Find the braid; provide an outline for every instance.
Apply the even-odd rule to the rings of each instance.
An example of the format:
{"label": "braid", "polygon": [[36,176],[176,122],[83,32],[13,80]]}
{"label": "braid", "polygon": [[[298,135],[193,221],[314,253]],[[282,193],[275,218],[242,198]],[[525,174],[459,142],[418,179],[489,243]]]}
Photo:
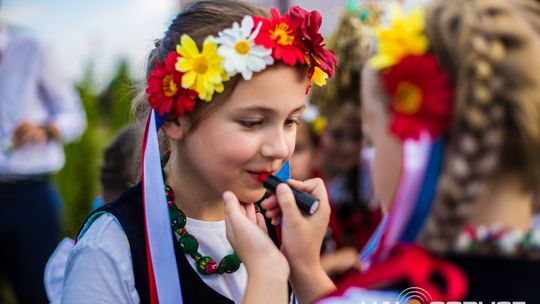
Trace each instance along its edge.
{"label": "braid", "polygon": [[[516,170],[527,179],[537,183],[540,166],[535,158],[528,154],[534,147],[537,154],[540,149],[539,123],[540,115],[540,82],[538,76],[529,75],[531,71],[537,72],[540,67],[540,62],[534,58],[539,46],[533,49],[530,39],[538,35],[530,32],[536,26],[523,20],[523,14],[515,4],[533,5],[529,2],[500,0],[452,1],[437,0],[430,9],[427,20],[427,34],[433,50],[452,77],[455,89],[455,98],[453,119],[449,135],[444,168],[438,190],[437,198],[420,239],[432,251],[445,252],[451,249],[455,239],[472,211],[474,204],[485,189],[491,177],[502,169]],[[520,134],[522,138],[516,138],[514,133]],[[511,158],[522,158],[517,162]],[[510,159],[504,156],[511,153]],[[536,95],[530,94],[533,89]],[[508,148],[511,143],[516,144]]]}

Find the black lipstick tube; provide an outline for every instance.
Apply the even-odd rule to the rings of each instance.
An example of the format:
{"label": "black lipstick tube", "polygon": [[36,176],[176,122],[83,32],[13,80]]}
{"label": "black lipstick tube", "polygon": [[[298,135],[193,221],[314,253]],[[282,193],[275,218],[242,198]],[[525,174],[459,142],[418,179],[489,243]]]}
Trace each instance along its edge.
{"label": "black lipstick tube", "polygon": [[[318,199],[307,193],[299,190],[289,185],[288,185],[291,189],[295,198],[298,207],[307,214],[310,215],[314,214],[318,209],[320,204]],[[268,175],[263,181],[263,185],[265,188],[273,193],[275,193],[277,186],[281,183],[286,183],[277,177],[272,175]]]}

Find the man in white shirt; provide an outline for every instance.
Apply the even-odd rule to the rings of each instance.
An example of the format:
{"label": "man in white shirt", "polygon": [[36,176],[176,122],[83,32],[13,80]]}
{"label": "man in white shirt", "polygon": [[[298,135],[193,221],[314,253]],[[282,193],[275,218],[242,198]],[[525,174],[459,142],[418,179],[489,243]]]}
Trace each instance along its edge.
{"label": "man in white shirt", "polygon": [[43,272],[46,261],[58,242],[60,235],[58,216],[61,201],[59,193],[50,181],[50,175],[61,169],[64,164],[63,144],[79,137],[86,126],[86,119],[77,94],[72,84],[61,76],[59,63],[52,60],[48,51],[39,42],[9,30],[0,20],[0,271],[0,275],[6,276],[10,282],[19,303],[43,303],[47,301],[43,281]]}

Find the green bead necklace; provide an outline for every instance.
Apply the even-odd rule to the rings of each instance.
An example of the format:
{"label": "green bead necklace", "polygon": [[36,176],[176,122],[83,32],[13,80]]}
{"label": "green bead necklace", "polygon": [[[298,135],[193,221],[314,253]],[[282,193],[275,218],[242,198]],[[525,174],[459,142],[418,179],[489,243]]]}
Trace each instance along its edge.
{"label": "green bead necklace", "polygon": [[165,185],[165,191],[168,205],[169,213],[173,231],[177,233],[180,236],[177,241],[180,247],[183,252],[190,255],[195,261],[198,272],[204,275],[220,274],[227,273],[232,273],[239,269],[241,262],[239,258],[234,253],[225,256],[218,265],[211,256],[202,256],[198,251],[199,244],[196,238],[185,230],[186,220],[186,215],[182,210],[178,209],[174,201],[174,193],[170,185]]}

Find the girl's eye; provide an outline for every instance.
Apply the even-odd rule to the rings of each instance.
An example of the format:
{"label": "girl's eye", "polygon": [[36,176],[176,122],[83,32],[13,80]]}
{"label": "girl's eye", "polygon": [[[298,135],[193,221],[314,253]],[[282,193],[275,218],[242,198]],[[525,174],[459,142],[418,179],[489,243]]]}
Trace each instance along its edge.
{"label": "girl's eye", "polygon": [[263,124],[263,121],[261,120],[240,120],[239,123],[244,127],[249,128],[253,128]]}
{"label": "girl's eye", "polygon": [[290,127],[294,126],[292,125],[297,125],[297,126],[299,125],[299,121],[296,119],[289,119],[285,121],[285,126]]}

